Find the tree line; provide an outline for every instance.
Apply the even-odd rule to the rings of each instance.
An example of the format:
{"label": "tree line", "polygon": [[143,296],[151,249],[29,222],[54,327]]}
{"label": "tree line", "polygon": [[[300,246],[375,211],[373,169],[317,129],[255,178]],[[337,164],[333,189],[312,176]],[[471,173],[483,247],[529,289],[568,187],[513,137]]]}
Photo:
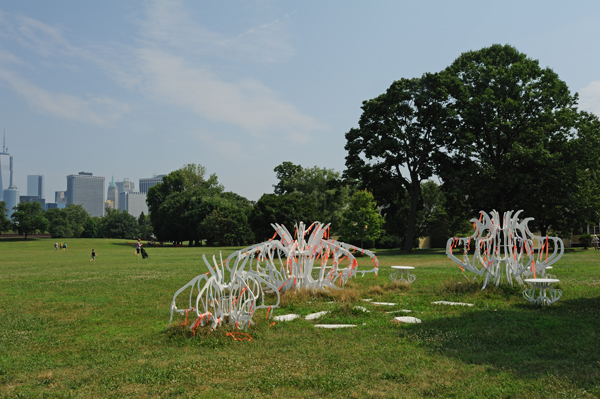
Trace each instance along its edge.
{"label": "tree line", "polygon": [[[524,214],[535,219],[529,225],[544,235],[551,229],[555,235],[566,236],[581,225],[594,224],[599,220],[600,157],[596,151],[600,142],[600,122],[596,116],[577,109],[578,95],[572,93],[555,72],[508,45],[495,45],[480,50],[463,53],[446,69],[416,78],[395,80],[384,94],[363,102],[359,125],[346,133],[346,169],[343,174],[327,168],[305,167],[285,161],[273,169],[278,182],[272,191],[254,202],[232,192],[226,192],[215,174],[208,176],[202,165],[188,164],[164,177],[162,182],[148,190],[149,215],[138,218],[112,209],[103,219],[82,215],[83,208],[75,206],[45,212],[49,230],[53,236],[133,238],[137,235],[151,236],[160,241],[187,242],[191,245],[244,245],[269,239],[274,233],[271,222],[292,226],[301,221],[331,223],[330,232],[358,245],[412,249],[419,237],[429,236],[438,246],[449,237],[469,230],[468,220],[483,210],[525,210]],[[20,222],[14,220],[11,225],[17,230]]]}
{"label": "tree line", "polygon": [[107,209],[107,214],[103,217],[93,217],[80,205],[70,204],[61,209],[54,208],[44,211],[39,202],[21,202],[14,208],[10,220],[7,216],[7,210],[5,201],[0,201],[0,233],[11,231],[24,236],[25,240],[29,235],[49,232],[53,238],[113,238],[134,239],[138,237],[150,239],[152,235],[152,227],[148,218],[142,213],[137,219],[125,211],[120,211],[112,209]]}

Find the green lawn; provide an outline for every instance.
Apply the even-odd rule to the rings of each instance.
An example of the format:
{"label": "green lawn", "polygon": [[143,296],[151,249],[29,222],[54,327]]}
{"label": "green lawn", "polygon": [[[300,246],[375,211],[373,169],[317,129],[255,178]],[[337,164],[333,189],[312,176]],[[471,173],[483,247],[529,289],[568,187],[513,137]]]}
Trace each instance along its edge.
{"label": "green lawn", "polygon": [[[286,297],[286,306],[275,311],[276,316],[293,312],[303,315],[325,309],[332,312],[317,321],[273,322],[265,319],[266,312],[256,312],[255,325],[247,329],[252,341],[235,341],[225,334],[232,331],[228,326],[213,332],[201,330],[194,336],[178,325],[184,320],[179,316],[168,331],[169,307],[174,292],[195,276],[207,271],[200,258],[203,253],[228,256],[235,248],[149,248],[149,260],[136,259],[133,247],[122,240],[87,239],[69,240],[67,251],[53,251],[54,240],[0,241],[0,397],[180,397],[225,398],[278,397],[286,398],[355,397],[523,398],[600,397],[600,252],[579,250],[566,253],[553,270],[565,292],[559,302],[544,309],[524,301],[520,287],[500,286],[481,291],[466,280],[441,250],[417,250],[407,256],[396,251],[379,251],[380,275],[354,278],[347,286],[347,295]],[[389,284],[390,265],[414,265],[417,279],[410,288]],[[388,310],[409,309],[423,324],[396,324]],[[356,323],[358,328],[338,330],[314,329],[316,323]],[[456,307],[432,305],[435,300],[470,302],[474,307]],[[399,304],[392,307],[379,307],[360,301],[359,297]],[[92,247],[98,254],[96,262],[90,262]],[[370,313],[352,308],[356,305],[366,306]],[[369,257],[361,257],[359,263],[370,263]]]}

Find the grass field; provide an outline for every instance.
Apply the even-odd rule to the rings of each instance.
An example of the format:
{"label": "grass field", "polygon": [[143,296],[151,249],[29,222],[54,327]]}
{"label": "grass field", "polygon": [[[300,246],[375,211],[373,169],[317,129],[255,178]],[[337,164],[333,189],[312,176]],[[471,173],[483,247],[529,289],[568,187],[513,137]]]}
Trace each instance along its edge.
{"label": "grass field", "polygon": [[[379,251],[380,277],[359,277],[348,283],[345,294],[285,296],[285,306],[276,310],[275,315],[295,312],[301,315],[328,309],[331,313],[316,321],[297,320],[272,324],[260,310],[248,332],[252,341],[236,341],[225,335],[232,330],[228,326],[213,332],[201,330],[194,337],[178,324],[184,321],[180,316],[168,331],[169,307],[173,294],[193,277],[207,271],[201,260],[202,253],[228,255],[236,248],[149,248],[149,260],[136,259],[133,247],[122,240],[87,239],[69,240],[67,251],[53,251],[54,240],[42,239],[23,241],[0,240],[0,397],[70,397],[93,398],[151,397],[236,398],[268,397],[295,398],[416,398],[420,397],[459,398],[563,398],[600,397],[600,252],[579,250],[566,253],[552,271],[561,281],[564,296],[553,306],[540,308],[523,300],[520,287],[501,286],[479,291],[479,285],[470,284],[440,250],[418,250],[408,255],[393,251]],[[418,279],[409,287],[389,283],[390,265],[413,265]],[[423,324],[396,324],[388,310],[409,309]],[[316,323],[357,323],[357,328],[337,330],[314,329]],[[473,307],[449,307],[430,304],[437,300],[471,302]],[[360,298],[399,303],[392,307],[379,307],[363,302]],[[90,263],[92,247],[97,250],[97,261]],[[357,305],[368,307],[370,314],[353,308]],[[371,262],[366,256],[358,262]]]}

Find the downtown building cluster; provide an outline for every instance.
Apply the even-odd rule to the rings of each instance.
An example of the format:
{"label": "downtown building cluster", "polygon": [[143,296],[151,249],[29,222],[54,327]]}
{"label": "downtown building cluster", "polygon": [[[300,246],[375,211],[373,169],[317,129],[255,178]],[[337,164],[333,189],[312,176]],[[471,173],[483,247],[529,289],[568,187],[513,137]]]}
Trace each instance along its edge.
{"label": "downtown building cluster", "polygon": [[115,182],[113,177],[109,184],[105,200],[105,177],[95,176],[91,173],[81,172],[67,176],[67,191],[55,191],[54,203],[46,202],[44,195],[44,175],[27,175],[27,195],[21,196],[19,190],[13,183],[13,157],[9,154],[4,140],[2,152],[0,154],[0,200],[5,202],[8,210],[9,219],[14,207],[21,202],[39,202],[44,209],[63,208],[70,204],[79,204],[92,216],[100,217],[105,215],[107,209],[117,209],[121,211],[126,211],[137,218],[142,212],[147,215],[148,211],[146,196],[149,188],[161,182],[164,175],[156,175],[150,178],[139,178],[139,191],[135,191],[135,184],[127,179]]}

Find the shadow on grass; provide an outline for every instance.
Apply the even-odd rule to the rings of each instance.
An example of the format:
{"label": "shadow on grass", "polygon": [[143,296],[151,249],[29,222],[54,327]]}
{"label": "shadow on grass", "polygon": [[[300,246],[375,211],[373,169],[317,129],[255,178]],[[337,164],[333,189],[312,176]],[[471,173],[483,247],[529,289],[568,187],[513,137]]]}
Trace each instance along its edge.
{"label": "shadow on grass", "polygon": [[[439,248],[441,249],[414,249],[410,252],[402,249],[375,249],[376,256],[379,258],[390,256],[397,256],[401,255],[408,256],[415,255],[419,256],[424,255],[432,255],[439,256],[441,255],[445,257],[445,249]],[[356,256],[356,252],[354,255]]]}
{"label": "shadow on grass", "polygon": [[541,378],[549,375],[565,377],[580,387],[599,393],[598,380],[600,376],[600,297],[560,301],[553,306],[542,308],[529,303],[516,305],[514,310],[502,311],[474,311],[465,313],[458,317],[446,317],[402,329],[401,338],[414,342],[439,354],[458,359],[467,364],[489,365],[491,373],[504,369],[512,370],[517,377],[526,378]]}
{"label": "shadow on grass", "polygon": [[19,237],[2,237],[0,234],[0,242],[25,242],[46,241],[50,241],[53,239],[50,237],[32,237],[28,236],[27,239],[24,239],[23,236]]}

